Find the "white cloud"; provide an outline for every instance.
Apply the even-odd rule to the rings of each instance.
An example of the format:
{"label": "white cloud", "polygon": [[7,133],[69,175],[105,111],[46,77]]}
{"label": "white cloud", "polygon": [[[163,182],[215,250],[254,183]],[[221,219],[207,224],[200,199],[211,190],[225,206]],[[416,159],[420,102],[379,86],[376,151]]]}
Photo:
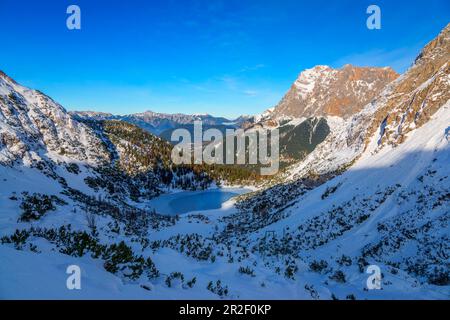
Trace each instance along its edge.
{"label": "white cloud", "polygon": [[245,95],[253,97],[258,95],[258,91],[254,90],[244,90],[243,92]]}

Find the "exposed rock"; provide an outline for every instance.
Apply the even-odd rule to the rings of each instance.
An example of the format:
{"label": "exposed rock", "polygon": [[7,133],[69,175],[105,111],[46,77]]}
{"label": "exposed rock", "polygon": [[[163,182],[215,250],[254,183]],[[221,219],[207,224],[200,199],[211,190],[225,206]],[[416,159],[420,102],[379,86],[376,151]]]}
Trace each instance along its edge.
{"label": "exposed rock", "polygon": [[340,69],[333,69],[327,66],[319,66],[303,71],[279,104],[276,107],[271,115],[272,118],[287,116],[296,118],[303,117],[338,116],[343,118],[347,118],[358,112],[378,94],[384,89],[386,85],[396,79],[399,75],[389,67],[383,68],[357,67],[350,65],[346,65]]}

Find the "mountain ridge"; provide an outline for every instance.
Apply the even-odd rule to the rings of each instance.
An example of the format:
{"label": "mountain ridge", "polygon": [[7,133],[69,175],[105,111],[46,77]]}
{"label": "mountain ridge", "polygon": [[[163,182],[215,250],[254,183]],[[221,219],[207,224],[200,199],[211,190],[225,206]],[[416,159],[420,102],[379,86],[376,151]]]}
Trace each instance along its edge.
{"label": "mountain ridge", "polygon": [[345,119],[358,112],[388,84],[397,78],[398,74],[389,67],[360,67],[347,64],[341,68],[337,69],[322,65],[318,65],[312,68],[302,71],[289,90],[278,104],[274,107],[266,112],[266,116],[262,116],[262,120],[267,117],[267,121],[286,118],[305,118],[314,117],[337,116]]}
{"label": "mountain ridge", "polygon": [[189,114],[177,113],[169,114],[150,111],[126,115],[114,115],[109,113],[105,113],[92,111],[69,111],[70,114],[77,118],[84,119],[109,120],[120,120],[135,124],[148,131],[153,134],[160,135],[165,132],[179,128],[188,125],[193,125],[194,121],[201,121],[204,126],[212,127],[217,126],[224,126],[230,128],[239,128],[244,122],[249,121],[252,117],[245,116],[241,116],[235,119],[230,120],[223,117],[217,117],[207,114]]}

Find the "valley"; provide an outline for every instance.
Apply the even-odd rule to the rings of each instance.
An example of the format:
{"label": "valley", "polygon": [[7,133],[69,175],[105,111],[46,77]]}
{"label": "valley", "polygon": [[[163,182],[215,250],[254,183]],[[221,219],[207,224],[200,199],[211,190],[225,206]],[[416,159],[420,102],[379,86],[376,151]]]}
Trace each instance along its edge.
{"label": "valley", "polygon": [[[205,115],[172,115],[150,112],[125,116],[88,112],[70,112],[44,93],[23,86],[2,72],[0,77],[0,299],[285,299],[449,299],[450,295],[450,78],[450,25],[447,25],[421,52],[408,70],[400,76],[390,68],[344,66],[340,69],[320,66],[303,71],[278,105],[259,115],[242,117],[232,120]],[[207,128],[237,128],[250,132],[279,129],[281,170],[274,176],[262,177],[253,165],[176,164],[172,157],[173,145],[165,138],[172,129],[189,128],[198,120],[203,120]],[[75,264],[81,268],[81,290],[68,290],[66,268]],[[382,270],[376,279],[379,287],[368,285],[374,270]]]}

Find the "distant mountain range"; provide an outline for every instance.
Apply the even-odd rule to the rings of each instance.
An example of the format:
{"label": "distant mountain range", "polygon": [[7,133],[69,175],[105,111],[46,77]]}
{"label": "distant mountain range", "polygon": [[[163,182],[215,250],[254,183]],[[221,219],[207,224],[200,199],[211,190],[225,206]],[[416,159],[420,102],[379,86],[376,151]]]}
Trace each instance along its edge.
{"label": "distant mountain range", "polygon": [[[333,69],[327,66],[318,66],[312,69],[302,72],[285,96],[277,106],[260,115],[250,116],[243,116],[230,120],[225,118],[208,115],[165,114],[148,111],[141,113],[121,116],[104,113],[87,111],[81,112],[69,112],[75,117],[79,119],[110,120],[118,120],[132,123],[149,132],[158,135],[169,142],[173,130],[180,128],[188,129],[193,134],[193,123],[197,120],[202,121],[203,129],[215,128],[225,133],[226,129],[233,129],[242,128],[248,130],[263,128],[273,129],[277,127],[281,130],[280,150],[283,164],[289,164],[303,158],[325,139],[330,131],[328,116],[344,119],[356,113],[385,87],[390,82],[399,76],[392,69],[388,68],[355,67],[348,64],[341,69]],[[313,122],[320,125],[311,125]]]}
{"label": "distant mountain range", "polygon": [[125,121],[136,125],[147,131],[156,135],[161,135],[168,138],[173,130],[181,127],[190,129],[194,122],[195,121],[202,121],[203,126],[206,128],[212,127],[231,128],[239,128],[245,123],[252,120],[253,117],[249,116],[241,116],[236,119],[231,120],[221,117],[216,117],[206,114],[200,115],[192,114],[194,115],[180,114],[182,113],[172,114],[158,113],[150,111],[122,116],[105,113],[89,111],[75,111],[69,113],[80,119],[109,120],[116,120]]}

